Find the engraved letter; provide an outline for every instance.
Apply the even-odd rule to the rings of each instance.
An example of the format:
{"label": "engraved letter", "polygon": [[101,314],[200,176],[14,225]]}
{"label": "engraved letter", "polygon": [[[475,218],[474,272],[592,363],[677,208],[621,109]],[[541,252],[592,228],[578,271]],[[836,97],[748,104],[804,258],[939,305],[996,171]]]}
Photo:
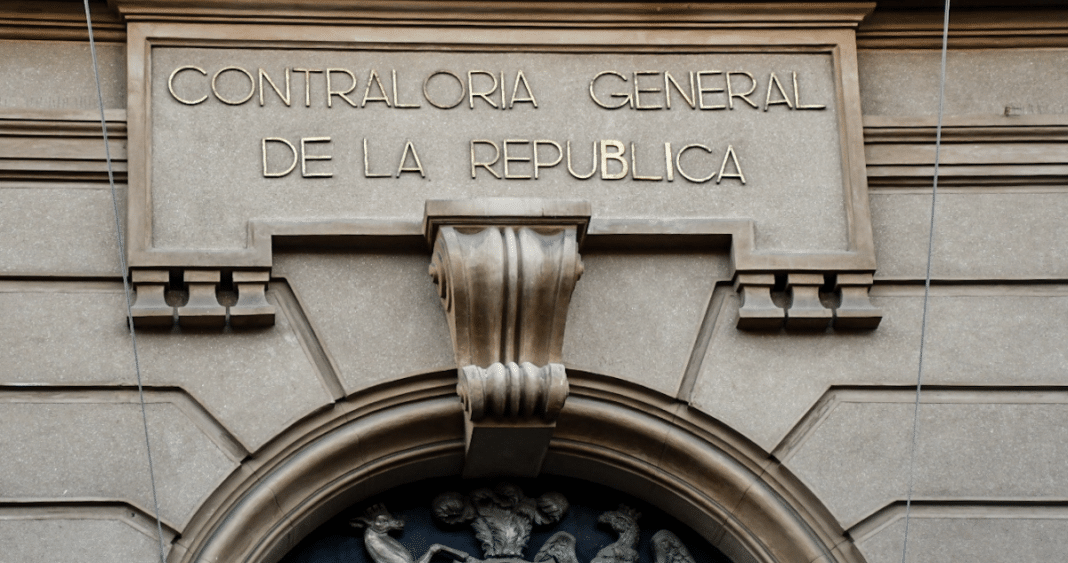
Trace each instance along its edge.
{"label": "engraved letter", "polygon": [[[764,108],[764,111],[768,111],[769,106],[779,104],[785,104],[788,108],[793,109],[793,106],[784,91],[775,73],[771,71],[768,85]],[[777,89],[778,93],[779,99],[773,100],[771,98],[773,85]]]}
{"label": "engraved letter", "polygon": [[371,173],[369,169],[369,156],[368,143],[365,137],[363,140],[364,164],[364,171],[365,177],[371,178],[392,177],[387,173]]}
{"label": "engraved letter", "polygon": [[667,181],[672,183],[674,180],[674,169],[672,155],[672,148],[670,142],[666,142],[664,149],[665,162]]}
{"label": "engraved letter", "polygon": [[[469,108],[474,110],[474,97],[480,97],[494,108],[498,108],[495,102],[488,96],[497,91],[498,83],[497,77],[493,73],[479,70],[468,71],[468,79],[467,84],[468,90]],[[477,92],[474,90],[473,75],[482,75],[489,76],[492,81],[492,85],[490,89],[486,91]]]}
{"label": "engraved letter", "polygon": [[272,88],[287,107],[291,107],[290,71],[287,67],[285,70],[285,93],[284,97],[278,87],[262,68],[258,68],[259,84],[259,102],[261,107],[265,105],[264,98],[264,89],[263,84],[265,78]]}
{"label": "engraved letter", "polygon": [[[463,81],[457,74],[444,70],[439,70],[431,74],[424,80],[423,87],[424,98],[432,105],[440,109],[450,109],[455,107],[461,103],[466,96],[466,89]],[[442,74],[452,76],[460,86],[460,90],[459,97],[451,104],[447,105],[438,103],[431,99],[428,88],[431,79]]]}
{"label": "engraved letter", "polygon": [[[624,157],[625,151],[625,146],[622,142],[615,140],[600,140],[601,154],[601,178],[605,180],[616,180],[623,179],[627,174],[630,166]],[[619,163],[622,167],[620,172],[614,173],[609,173],[607,169],[609,160],[613,160]],[[609,153],[608,147],[616,148],[615,152]]]}
{"label": "engraved letter", "polygon": [[[388,97],[385,92],[377,71],[372,69],[369,74],[365,91],[361,105],[361,107],[365,107],[368,102],[384,102],[388,108],[391,105]],[[373,85],[377,87],[381,94],[380,96],[372,96],[370,91]]]}
{"label": "engraved letter", "polygon": [[[559,144],[551,140],[535,140],[533,144],[534,179],[538,179],[539,175],[539,169],[553,167],[559,164],[563,158],[563,152]],[[555,160],[551,162],[546,162],[539,159],[539,154],[538,149],[539,145],[553,145],[558,153]]]}
{"label": "engraved letter", "polygon": [[613,75],[621,78],[624,83],[628,80],[625,76],[615,71],[602,71],[591,80],[589,90],[592,100],[599,106],[606,109],[617,109],[629,104],[633,104],[630,92],[621,94],[616,92],[609,95],[613,98],[620,98],[623,100],[617,105],[611,106],[604,103],[599,99],[595,93],[595,84],[600,77],[607,75]]}
{"label": "engraved letter", "polygon": [[[262,140],[263,168],[263,173],[264,177],[273,178],[286,176],[294,170],[296,166],[298,158],[298,154],[295,147],[288,141],[282,138],[269,137]],[[267,154],[267,142],[282,143],[288,147],[292,155],[292,161],[288,168],[279,172],[269,172]]]}
{"label": "engraved letter", "polygon": [[[476,179],[476,169],[480,166],[484,168],[498,179],[502,177],[490,167],[498,162],[500,158],[500,149],[493,141],[485,140],[472,140],[470,144],[471,160],[471,177]],[[491,161],[485,162],[480,162],[476,161],[476,144],[484,144],[492,146],[495,151],[495,155]]]}
{"label": "engraved letter", "polygon": [[[397,177],[399,178],[402,173],[409,172],[418,172],[423,179],[426,175],[420,160],[413,143],[411,141],[407,141],[399,163],[398,168]],[[405,167],[405,163],[410,153],[416,166]]]}
{"label": "engraved letter", "polygon": [[724,93],[724,88],[707,88],[703,86],[702,79],[703,76],[713,76],[723,73],[720,71],[701,71],[697,73],[698,96],[700,109],[705,110],[719,110],[726,109],[727,105],[705,105],[705,93]]}
{"label": "engraved letter", "polygon": [[395,69],[392,69],[393,102],[393,107],[405,109],[410,108],[419,108],[422,106],[419,104],[404,104],[398,101],[397,73]]}
{"label": "engraved letter", "polygon": [[195,66],[183,66],[175,69],[171,74],[168,80],[168,88],[171,95],[178,101],[187,105],[196,105],[203,102],[207,99],[207,94],[195,100],[184,99],[176,94],[173,83],[176,75],[185,70],[195,70],[205,76],[208,74],[205,70]]}
{"label": "engraved letter", "polygon": [[307,169],[307,160],[331,160],[331,155],[311,155],[307,154],[307,143],[328,143],[331,141],[330,137],[309,137],[307,138],[302,138],[300,143],[301,147],[301,162],[302,176],[306,178],[313,177],[332,177],[332,172],[326,172],[310,173]]}
{"label": "engraved letter", "polygon": [[660,73],[657,71],[637,71],[633,73],[634,86],[634,108],[640,110],[664,109],[660,104],[643,106],[640,99],[640,94],[645,93],[658,93],[662,91],[659,87],[651,88],[641,88],[639,85],[639,77],[644,76],[654,76]]}
{"label": "engraved letter", "polygon": [[[325,72],[326,79],[327,99],[327,106],[332,108],[332,96],[339,96],[348,103],[351,107],[357,107],[357,104],[346,95],[351,92],[356,88],[357,82],[353,73],[347,69],[337,68],[328,68]],[[331,74],[337,72],[344,73],[349,76],[351,82],[349,88],[343,91],[335,91],[332,87]]]}
{"label": "engraved letter", "polygon": [[[757,82],[750,73],[744,71],[726,72],[726,83],[728,95],[728,102],[729,108],[733,110],[733,98],[740,98],[754,108],[760,107],[750,100],[747,96],[753,93],[757,87]],[[743,93],[735,93],[730,77],[734,75],[746,76],[750,80],[751,84],[749,90]]]}
{"label": "engraved letter", "polygon": [[686,151],[692,148],[700,148],[709,153],[713,152],[711,148],[700,144],[690,144],[685,146],[681,149],[676,157],[676,168],[681,176],[693,183],[704,183],[709,181],[716,175],[715,172],[710,173],[706,178],[696,178],[691,176],[686,173],[681,165],[681,158]]}
{"label": "engraved letter", "polygon": [[322,69],[311,69],[293,68],[292,71],[304,73],[305,83],[305,102],[306,107],[310,107],[310,73],[317,72],[322,72]]}
{"label": "engraved letter", "polygon": [[502,143],[503,147],[504,167],[504,179],[530,179],[531,175],[514,175],[509,173],[509,162],[531,162],[531,157],[517,157],[509,155],[509,144],[514,145],[521,144],[528,145],[530,141],[524,140],[504,140]]}
{"label": "engraved letter", "polygon": [[793,81],[794,103],[794,108],[798,110],[821,110],[825,109],[826,105],[802,105],[799,100],[799,96],[798,77],[796,72],[792,72]]}
{"label": "engraved letter", "polygon": [[566,143],[567,167],[570,174],[577,179],[584,180],[591,178],[596,173],[597,167],[597,143],[595,140],[592,144],[591,170],[588,174],[582,175],[577,174],[573,169],[572,164],[572,159],[571,142],[569,139]]}
{"label": "engraved letter", "polygon": [[[533,107],[537,108],[537,102],[522,70],[518,70],[513,88],[511,103],[510,102],[509,109],[513,108],[515,103],[532,103]],[[517,98],[517,94],[520,83],[522,83],[527,94],[524,98]]]}
{"label": "engraved letter", "polygon": [[681,95],[684,100],[692,109],[696,109],[696,104],[694,84],[694,74],[691,70],[689,73],[690,87],[689,97],[686,93],[680,86],[675,79],[669,72],[664,72],[665,82],[664,86],[667,109],[671,109],[671,97],[669,85],[673,84],[677,92]]}
{"label": "engraved letter", "polygon": [[[216,98],[228,105],[240,105],[248,101],[255,95],[256,87],[256,81],[248,71],[239,67],[230,66],[223,68],[216,72],[212,79],[211,84],[212,90]],[[250,89],[247,95],[239,100],[229,100],[221,96],[217,88],[217,81],[220,75],[227,71],[237,71],[243,73],[249,80]]]}
{"label": "engraved letter", "polygon": [[658,176],[642,176],[638,174],[638,170],[636,162],[636,150],[635,145],[632,141],[631,146],[631,173],[634,180],[657,181],[662,181],[664,177]]}
{"label": "engraved letter", "polygon": [[[725,155],[715,182],[719,184],[724,177],[731,178],[738,178],[744,186],[746,182],[735,153],[733,147],[729,145]],[[736,174],[726,174],[725,170],[727,166],[728,158],[732,162],[737,172]]]}

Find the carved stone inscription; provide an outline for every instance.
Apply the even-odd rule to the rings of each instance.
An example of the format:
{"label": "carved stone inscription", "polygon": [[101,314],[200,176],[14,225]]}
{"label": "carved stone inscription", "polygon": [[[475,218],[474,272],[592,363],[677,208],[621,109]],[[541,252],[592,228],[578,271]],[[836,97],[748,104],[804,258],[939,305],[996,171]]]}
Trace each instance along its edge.
{"label": "carved stone inscription", "polygon": [[839,119],[841,113],[832,56],[826,52],[589,53],[344,50],[281,50],[154,47],[151,70],[151,201],[153,246],[158,249],[233,250],[245,247],[249,220],[320,221],[359,218],[418,220],[426,199],[508,196],[586,199],[601,218],[652,218],[693,217],[755,220],[757,250],[775,252],[840,252],[848,249],[848,228]]}

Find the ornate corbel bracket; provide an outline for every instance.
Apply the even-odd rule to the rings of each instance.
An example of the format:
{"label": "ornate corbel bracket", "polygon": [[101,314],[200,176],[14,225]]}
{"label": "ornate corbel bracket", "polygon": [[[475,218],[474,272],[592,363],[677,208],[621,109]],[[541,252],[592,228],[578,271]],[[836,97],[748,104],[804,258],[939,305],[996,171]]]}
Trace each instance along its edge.
{"label": "ornate corbel bracket", "polygon": [[430,272],[447,315],[458,369],[458,392],[464,405],[467,430],[465,476],[500,474],[537,475],[558,417],[569,389],[562,361],[563,334],[572,291],[583,270],[578,248],[589,223],[590,207],[587,202],[532,199],[483,199],[426,202],[424,233],[433,250]]}

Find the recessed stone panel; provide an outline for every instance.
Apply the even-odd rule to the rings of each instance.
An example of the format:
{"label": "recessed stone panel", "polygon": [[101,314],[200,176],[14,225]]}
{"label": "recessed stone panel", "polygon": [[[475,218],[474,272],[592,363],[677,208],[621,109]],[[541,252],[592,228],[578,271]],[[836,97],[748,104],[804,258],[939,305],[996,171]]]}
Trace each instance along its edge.
{"label": "recessed stone panel", "polygon": [[[0,247],[0,273],[14,275],[88,276],[111,275],[118,276],[120,269],[112,200],[107,185],[90,186],[84,185],[67,187],[56,185],[43,186],[32,184],[13,186],[9,184],[0,190],[0,236],[5,242]],[[120,187],[120,213],[125,207],[125,189]]]}
{"label": "recessed stone panel", "polygon": [[423,254],[373,254],[315,253],[311,254],[278,254],[275,259],[275,272],[288,280],[305,307],[305,311],[325,350],[337,367],[343,387],[350,393],[403,376],[456,368],[451,340],[444,312],[427,269],[431,258]]}
{"label": "recessed stone panel", "polygon": [[74,561],[90,563],[108,563],[158,560],[159,556],[159,545],[156,539],[120,520],[74,518],[52,519],[10,519],[0,518],[0,545],[4,546],[4,560],[12,562],[63,563]]}
{"label": "recessed stone panel", "polygon": [[[975,115],[1004,116],[1006,107],[1015,108],[1010,114],[1068,115],[1068,101],[1052,93],[1068,89],[1068,75],[1049,71],[1068,65],[1068,49],[950,49],[947,55],[946,73],[945,116]],[[939,50],[891,50],[862,50],[858,52],[860,74],[859,80],[864,115],[911,117],[934,117],[938,114],[941,55]]]}
{"label": "recessed stone panel", "polygon": [[[970,515],[955,515],[929,516],[917,510],[910,518],[909,527],[908,563],[955,563],[963,561],[981,561],[993,563],[1013,563],[1021,561],[1055,561],[1061,559],[1068,548],[1068,519],[1056,509],[1018,507],[1014,510],[976,506]],[[900,563],[903,546],[904,519],[898,519],[871,536],[858,540],[857,545],[869,563]]]}
{"label": "recessed stone panel", "polygon": [[[112,403],[102,391],[99,403],[70,403],[16,398],[0,402],[0,447],[6,454],[0,458],[0,494],[5,499],[104,499],[130,502],[151,512],[153,505],[140,405],[131,402]],[[172,404],[154,403],[147,405],[148,422],[161,515],[166,521],[180,529],[204,499],[237,464],[181,411]]]}
{"label": "recessed stone panel", "polygon": [[[14,41],[0,40],[0,74],[5,77],[0,83],[0,109],[67,110],[89,110],[98,111],[99,107],[91,53],[88,42],[76,42]],[[124,108],[126,104],[126,70],[125,44],[98,43],[96,47],[105,108]]]}
{"label": "recessed stone panel", "polygon": [[[301,417],[331,400],[286,316],[279,314],[274,327],[253,331],[138,331],[140,360],[145,386],[180,386],[198,400],[250,450],[254,450]],[[0,351],[0,382],[12,384],[66,385],[136,385],[129,332],[125,327],[125,304],[121,284],[41,284],[10,282],[0,286],[0,312],[7,321],[0,324],[0,339],[7,344]],[[62,342],[63,352],[56,352],[56,342]]]}
{"label": "recessed stone panel", "polygon": [[[734,330],[737,313],[737,298],[731,295],[715,329],[692,398],[693,405],[745,434],[771,452],[831,385],[916,385],[923,294],[922,286],[893,288],[876,286],[871,301],[885,313],[878,330],[853,334],[838,332],[815,333],[750,333]],[[930,305],[924,376],[926,385],[1062,385],[1059,375],[1068,369],[1062,343],[1068,336],[1058,320],[1068,315],[1068,296],[1059,285],[1044,291],[998,286],[982,288],[933,287]]]}
{"label": "recessed stone panel", "polygon": [[[935,245],[933,253],[932,276],[936,279],[1062,279],[1068,277],[1068,248],[1052,241],[1068,241],[1068,226],[1063,219],[1068,213],[1068,192],[1056,191],[1043,193],[1017,190],[1006,193],[970,193],[958,190],[945,193],[940,190],[937,206]],[[930,194],[880,192],[872,194],[872,220],[879,267],[876,277],[921,279],[925,276],[930,216]]]}
{"label": "recessed stone panel", "polygon": [[[1068,444],[1062,438],[1062,430],[1068,422],[1068,406],[1062,393],[1055,397],[1024,395],[1012,403],[994,402],[979,394],[956,401],[954,397],[941,397],[921,404],[915,455],[914,500],[1038,500],[1061,499],[1068,495],[1068,469],[1062,461],[1068,453]],[[909,448],[911,441],[914,406],[907,392],[895,397],[895,402],[838,402],[784,464],[803,480],[847,528],[894,501],[904,500],[908,491]],[[998,397],[994,401],[1012,400]]]}
{"label": "recessed stone panel", "polygon": [[728,257],[721,254],[643,254],[589,253],[582,256],[585,269],[572,297],[564,343],[564,359],[568,366],[622,378],[669,395],[677,393],[716,282],[727,277]]}

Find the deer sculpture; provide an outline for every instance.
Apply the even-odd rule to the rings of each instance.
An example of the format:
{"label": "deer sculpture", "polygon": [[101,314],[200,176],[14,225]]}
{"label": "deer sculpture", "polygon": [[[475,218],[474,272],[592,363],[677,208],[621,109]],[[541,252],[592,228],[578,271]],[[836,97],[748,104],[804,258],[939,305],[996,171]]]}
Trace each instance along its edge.
{"label": "deer sculpture", "polygon": [[401,531],[405,524],[403,519],[394,516],[386,510],[385,505],[377,504],[369,507],[364,516],[358,517],[350,521],[350,525],[356,528],[365,528],[364,535],[365,548],[375,563],[429,563],[433,557],[439,553],[444,553],[459,561],[464,561],[470,558],[468,553],[440,544],[433,544],[421,558],[415,560],[410,551],[396,539],[389,535],[392,530]]}

